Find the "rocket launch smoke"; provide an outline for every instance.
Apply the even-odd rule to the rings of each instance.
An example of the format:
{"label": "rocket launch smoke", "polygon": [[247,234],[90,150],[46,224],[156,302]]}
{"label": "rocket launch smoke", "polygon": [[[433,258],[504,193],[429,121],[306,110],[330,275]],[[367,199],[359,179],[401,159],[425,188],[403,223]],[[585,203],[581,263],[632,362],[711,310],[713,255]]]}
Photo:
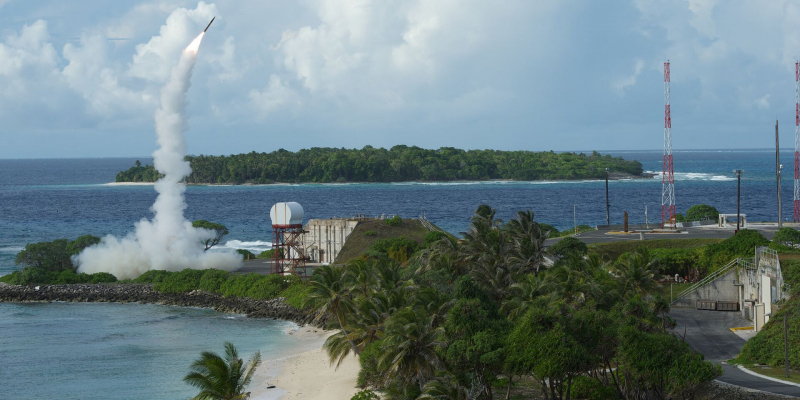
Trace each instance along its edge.
{"label": "rocket launch smoke", "polygon": [[186,96],[200,43],[205,33],[204,31],[184,50],[178,63],[171,71],[169,79],[161,92],[161,107],[155,112],[155,124],[159,148],[153,154],[155,168],[165,176],[154,184],[158,196],[151,209],[155,213],[152,221],[145,218],[135,224],[135,232],[123,238],[119,238],[109,235],[103,238],[101,243],[86,249],[73,259],[79,266],[79,271],[87,273],[108,272],[120,279],[134,278],[149,270],[182,270],[187,268],[200,269],[212,268],[234,270],[241,266],[241,257],[233,251],[203,251],[202,241],[215,235],[212,231],[194,228],[185,218],[183,213],[186,207],[184,196],[186,185],[181,181],[191,173],[191,166],[184,159],[187,149],[184,137]]}

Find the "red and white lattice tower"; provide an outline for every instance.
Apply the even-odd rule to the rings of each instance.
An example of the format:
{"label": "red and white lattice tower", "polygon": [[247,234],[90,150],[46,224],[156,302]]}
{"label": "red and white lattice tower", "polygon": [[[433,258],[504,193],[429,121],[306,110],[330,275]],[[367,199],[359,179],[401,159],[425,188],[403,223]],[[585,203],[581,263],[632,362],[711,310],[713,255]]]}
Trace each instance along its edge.
{"label": "red and white lattice tower", "polygon": [[793,211],[793,222],[800,222],[800,63],[796,61],[796,91],[795,95],[796,99],[796,120],[795,143],[794,166],[794,191],[793,202],[794,206]]}
{"label": "red and white lattice tower", "polygon": [[662,228],[676,229],[675,208],[674,177],[673,168],[673,158],[671,138],[670,88],[670,63],[668,61],[664,63],[664,83],[665,105],[664,130],[664,148],[663,161],[662,184]]}

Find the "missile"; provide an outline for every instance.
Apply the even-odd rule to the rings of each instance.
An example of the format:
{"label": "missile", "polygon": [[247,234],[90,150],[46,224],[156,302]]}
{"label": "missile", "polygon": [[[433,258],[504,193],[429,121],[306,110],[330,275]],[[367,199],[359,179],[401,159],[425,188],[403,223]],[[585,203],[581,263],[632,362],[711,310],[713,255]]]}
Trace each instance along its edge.
{"label": "missile", "polygon": [[205,33],[213,22],[215,18],[214,16],[212,19],[204,30],[203,32]]}

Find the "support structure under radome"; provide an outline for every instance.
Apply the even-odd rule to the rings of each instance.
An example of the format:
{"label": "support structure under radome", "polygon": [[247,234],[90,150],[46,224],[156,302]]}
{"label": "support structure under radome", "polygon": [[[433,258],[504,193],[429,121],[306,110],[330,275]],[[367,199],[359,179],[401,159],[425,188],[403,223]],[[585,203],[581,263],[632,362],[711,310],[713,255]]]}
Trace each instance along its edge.
{"label": "support structure under radome", "polygon": [[668,61],[664,63],[664,86],[665,106],[664,129],[664,149],[663,160],[662,183],[662,228],[676,229],[674,183],[673,160],[671,137],[671,121],[670,98],[670,63]]}
{"label": "support structure under radome", "polygon": [[794,184],[793,207],[793,222],[800,222],[800,62],[796,62],[795,67],[795,73],[796,83],[795,87],[796,109],[796,119],[795,142],[794,165]]}
{"label": "support structure under radome", "polygon": [[308,259],[305,255],[304,236],[305,232],[302,223],[304,211],[301,205],[295,202],[276,203],[270,211],[270,218],[272,222],[273,233],[272,238],[272,249],[274,250],[272,258],[273,263],[271,273],[283,275],[294,274],[301,277],[307,277],[305,264]]}

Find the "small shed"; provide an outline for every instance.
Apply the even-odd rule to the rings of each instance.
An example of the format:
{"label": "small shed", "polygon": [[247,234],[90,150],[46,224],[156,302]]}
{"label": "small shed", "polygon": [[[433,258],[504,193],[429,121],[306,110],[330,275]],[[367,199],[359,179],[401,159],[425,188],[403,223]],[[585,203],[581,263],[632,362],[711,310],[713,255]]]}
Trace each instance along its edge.
{"label": "small shed", "polygon": [[[731,224],[735,224],[737,219],[737,214],[719,214],[719,219],[718,226],[721,228],[727,228],[728,226],[729,220],[732,220]],[[741,220],[739,225],[742,229],[747,228],[747,214],[738,214]]]}

